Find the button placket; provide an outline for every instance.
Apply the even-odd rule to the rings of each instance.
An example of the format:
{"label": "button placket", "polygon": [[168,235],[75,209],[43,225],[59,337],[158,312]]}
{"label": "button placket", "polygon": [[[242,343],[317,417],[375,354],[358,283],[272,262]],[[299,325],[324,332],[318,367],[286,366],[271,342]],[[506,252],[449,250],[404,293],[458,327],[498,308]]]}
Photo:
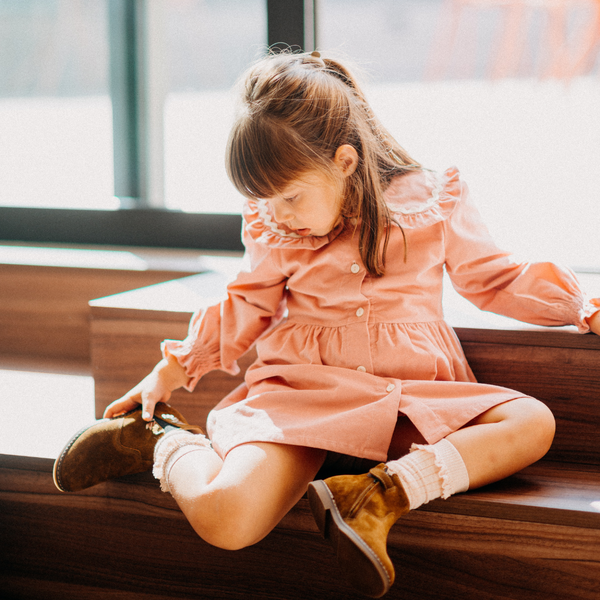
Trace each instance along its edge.
{"label": "button placket", "polygon": [[[364,295],[365,271],[358,259],[352,261],[349,265],[346,263],[346,273],[350,273],[358,277],[352,278],[352,288],[355,294],[354,299],[356,303],[353,308],[354,318],[350,317],[351,328],[354,332],[351,345],[353,349],[351,353],[353,356],[349,362],[354,364],[354,368],[357,372],[364,373],[372,373],[372,358],[370,355],[370,347],[368,327],[368,320],[363,319],[369,312],[369,298]],[[357,322],[353,321],[356,318],[361,320]]]}

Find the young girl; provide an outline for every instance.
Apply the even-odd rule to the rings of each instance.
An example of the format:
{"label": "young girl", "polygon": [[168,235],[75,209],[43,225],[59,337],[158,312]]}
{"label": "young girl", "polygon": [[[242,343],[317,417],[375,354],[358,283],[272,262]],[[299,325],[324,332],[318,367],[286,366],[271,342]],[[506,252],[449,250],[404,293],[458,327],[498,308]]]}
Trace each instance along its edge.
{"label": "young girl", "polygon": [[[319,527],[335,547],[346,578],[368,596],[383,595],[394,581],[394,569],[385,550],[388,530],[401,515],[433,499],[476,488],[507,477],[541,458],[550,449],[555,421],[544,404],[521,393],[476,382],[453,330],[443,321],[442,278],[445,269],[457,290],[480,308],[540,325],[576,325],[580,331],[600,333],[599,299],[587,303],[572,272],[548,263],[520,263],[494,245],[470,198],[468,188],[455,167],[440,174],[421,167],[396,142],[374,116],[354,78],[344,66],[317,54],[269,55],[250,69],[244,81],[240,110],[229,139],[226,165],[233,184],[247,198],[243,213],[247,266],[229,286],[227,301],[194,314],[186,340],[163,342],[164,358],[140,384],[106,409],[105,419],[73,437],[55,464],[55,480],[60,489],[72,491],[151,466],[202,539],[221,548],[235,549],[254,544],[266,536],[309,488],[309,500]],[[255,343],[259,359],[246,372],[245,383],[220,402],[208,417],[208,439],[165,403],[176,388],[192,389],[212,368],[237,373],[236,360]],[[313,482],[318,472],[336,475]]]}

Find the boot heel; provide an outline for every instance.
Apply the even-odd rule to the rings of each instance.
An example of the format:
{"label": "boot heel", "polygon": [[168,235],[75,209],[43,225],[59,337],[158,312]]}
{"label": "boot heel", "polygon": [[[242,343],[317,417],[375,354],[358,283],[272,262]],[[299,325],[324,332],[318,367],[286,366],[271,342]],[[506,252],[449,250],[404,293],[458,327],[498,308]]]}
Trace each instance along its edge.
{"label": "boot heel", "polygon": [[323,481],[312,481],[308,487],[308,499],[311,510],[316,523],[324,538],[328,540],[329,534],[329,523],[331,519],[331,512],[334,507],[334,502],[327,486]]}
{"label": "boot heel", "polygon": [[378,598],[385,594],[389,589],[394,579],[388,572],[377,555],[365,541],[350,527],[344,522],[329,488],[325,481],[312,481],[308,487],[308,498],[311,510],[316,523],[324,538],[332,545],[338,560],[344,579],[365,595]]}

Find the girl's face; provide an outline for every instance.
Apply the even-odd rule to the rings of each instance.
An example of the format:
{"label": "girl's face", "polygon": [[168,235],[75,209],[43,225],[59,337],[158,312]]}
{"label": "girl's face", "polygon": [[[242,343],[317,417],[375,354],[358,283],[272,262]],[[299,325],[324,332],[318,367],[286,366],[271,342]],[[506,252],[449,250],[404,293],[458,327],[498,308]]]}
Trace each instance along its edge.
{"label": "girl's face", "polygon": [[269,205],[272,216],[278,224],[302,236],[324,236],[331,232],[341,221],[341,210],[343,199],[344,179],[354,172],[358,163],[358,157],[355,149],[348,145],[342,145],[337,151],[333,160],[335,176],[328,176],[319,171],[311,171],[291,182],[285,187],[281,194],[265,199]]}
{"label": "girl's face", "polygon": [[281,194],[265,199],[270,207],[270,211],[275,221],[281,226],[302,236],[324,236],[333,230],[341,220],[340,214],[343,197],[341,184],[331,180],[318,171],[313,171],[288,184]]}

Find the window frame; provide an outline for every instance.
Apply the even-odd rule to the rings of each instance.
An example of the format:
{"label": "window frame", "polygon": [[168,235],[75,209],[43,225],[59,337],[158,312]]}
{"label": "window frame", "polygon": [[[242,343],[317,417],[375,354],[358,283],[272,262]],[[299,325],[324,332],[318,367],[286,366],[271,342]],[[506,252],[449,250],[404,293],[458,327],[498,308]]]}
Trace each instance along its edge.
{"label": "window frame", "polygon": [[[109,0],[109,19],[111,58],[111,93],[115,134],[114,145],[115,162],[121,165],[115,173],[115,196],[121,198],[121,208],[114,210],[60,209],[27,207],[0,207],[0,240],[10,242],[159,247],[228,251],[241,251],[243,247],[240,238],[242,215],[230,214],[190,213],[164,208],[152,200],[148,174],[153,170],[145,167],[153,160],[140,140],[149,138],[149,129],[163,124],[152,120],[157,115],[140,111],[142,86],[138,78],[149,76],[142,72],[145,51],[141,42],[144,33],[139,16],[146,0]],[[280,45],[311,49],[316,46],[316,0],[266,0],[268,46]],[[163,152],[160,142],[154,152]]]}

